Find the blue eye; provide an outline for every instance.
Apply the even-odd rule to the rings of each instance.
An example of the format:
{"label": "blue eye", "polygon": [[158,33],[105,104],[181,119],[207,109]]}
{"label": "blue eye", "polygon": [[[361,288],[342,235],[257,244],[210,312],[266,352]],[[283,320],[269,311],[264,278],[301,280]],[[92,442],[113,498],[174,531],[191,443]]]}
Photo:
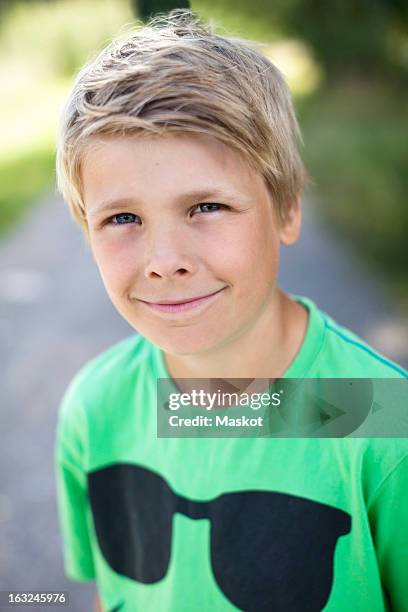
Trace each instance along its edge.
{"label": "blue eye", "polygon": [[[222,208],[226,208],[226,206],[221,204],[215,203],[202,203],[193,208],[192,211],[196,210],[198,208],[202,209],[197,212],[207,213],[216,212],[222,209]],[[207,207],[207,209],[203,211],[203,207]]]}
{"label": "blue eye", "polygon": [[133,222],[138,216],[131,213],[120,213],[115,215],[114,215],[108,219],[108,223],[109,223],[113,225],[123,225],[128,224]]}
{"label": "blue eye", "polygon": [[[132,213],[125,212],[116,214],[110,217],[106,220],[105,224],[117,226],[118,225],[125,225],[134,224],[141,225],[141,220],[139,216]],[[190,213],[193,213],[195,211],[206,214],[218,211],[229,208],[225,205],[216,203],[203,203],[197,205],[191,209]],[[136,220],[140,220],[137,222]]]}

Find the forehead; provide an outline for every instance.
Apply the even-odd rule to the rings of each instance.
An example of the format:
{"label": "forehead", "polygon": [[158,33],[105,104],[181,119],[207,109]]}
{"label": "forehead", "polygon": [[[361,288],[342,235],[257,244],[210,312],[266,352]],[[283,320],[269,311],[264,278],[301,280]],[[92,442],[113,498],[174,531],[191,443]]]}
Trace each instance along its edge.
{"label": "forehead", "polygon": [[250,167],[246,159],[236,150],[210,136],[202,135],[174,135],[165,136],[105,137],[92,140],[83,157],[81,168],[84,202],[93,205],[109,200],[129,198],[135,195],[142,201],[155,199],[159,200],[177,198],[185,192],[211,189],[255,197],[266,189],[262,176]]}

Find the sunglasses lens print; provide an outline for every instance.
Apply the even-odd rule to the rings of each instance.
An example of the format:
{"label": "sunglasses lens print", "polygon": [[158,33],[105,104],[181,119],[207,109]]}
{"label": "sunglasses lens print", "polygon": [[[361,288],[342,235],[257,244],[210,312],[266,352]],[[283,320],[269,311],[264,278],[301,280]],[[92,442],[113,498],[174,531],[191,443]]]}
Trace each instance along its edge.
{"label": "sunglasses lens print", "polygon": [[88,482],[90,502],[99,546],[106,561],[114,571],[133,580],[148,584],[161,580],[166,574],[170,560],[172,519],[175,503],[175,498],[163,479],[152,472],[141,467],[125,464],[117,464],[89,473]]}
{"label": "sunglasses lens print", "polygon": [[241,610],[259,612],[274,610],[274,612],[297,612],[305,609],[305,601],[309,612],[317,612],[323,609],[328,599],[332,585],[334,553],[338,538],[348,533],[351,527],[351,518],[349,514],[333,507],[295,496],[271,492],[248,491],[223,495],[211,503],[211,556],[214,575],[218,585],[226,597]]}
{"label": "sunglasses lens print", "polygon": [[249,612],[298,612],[307,608],[308,612],[320,612],[326,605],[332,588],[335,548],[339,538],[351,531],[351,516],[338,508],[293,495],[274,492],[251,490],[225,494],[206,502],[198,502],[176,495],[162,477],[141,466],[126,464],[115,464],[88,474],[89,495],[98,543],[106,561],[114,571],[138,582],[149,584],[161,580],[167,573],[171,554],[172,518],[176,511],[194,520],[205,518],[211,521],[211,561],[214,578],[225,597],[239,609]]}

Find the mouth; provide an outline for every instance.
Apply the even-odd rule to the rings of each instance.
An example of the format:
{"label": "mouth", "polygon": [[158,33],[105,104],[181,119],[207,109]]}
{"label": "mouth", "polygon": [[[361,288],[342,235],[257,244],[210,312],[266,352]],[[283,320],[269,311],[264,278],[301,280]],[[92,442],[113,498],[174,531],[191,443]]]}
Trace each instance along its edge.
{"label": "mouth", "polygon": [[219,293],[226,288],[225,287],[210,294],[193,298],[187,298],[176,301],[170,300],[164,300],[160,302],[151,302],[140,300],[139,301],[143,303],[153,310],[161,312],[174,313],[195,309],[202,305],[209,303],[214,300]]}

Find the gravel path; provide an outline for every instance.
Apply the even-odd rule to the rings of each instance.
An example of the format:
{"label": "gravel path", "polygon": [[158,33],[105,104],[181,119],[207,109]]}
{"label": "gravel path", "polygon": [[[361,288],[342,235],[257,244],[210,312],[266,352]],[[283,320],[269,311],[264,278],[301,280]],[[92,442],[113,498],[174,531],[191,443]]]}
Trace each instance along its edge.
{"label": "gravel path", "polygon": [[[73,583],[64,578],[56,511],[53,454],[57,409],[62,395],[73,374],[89,359],[133,331],[118,315],[106,296],[95,266],[79,231],[71,220],[64,205],[50,196],[43,206],[34,209],[24,225],[0,244],[0,319],[1,401],[0,424],[1,429],[0,498],[0,590],[69,590],[71,612],[84,612],[92,609],[94,586],[90,583]],[[304,234],[298,245],[283,251],[281,285],[292,292],[308,295],[341,323],[351,328],[388,356],[408,366],[408,319],[397,312],[386,296],[386,290],[356,265],[347,247],[335,240],[310,211],[305,221]]]}

